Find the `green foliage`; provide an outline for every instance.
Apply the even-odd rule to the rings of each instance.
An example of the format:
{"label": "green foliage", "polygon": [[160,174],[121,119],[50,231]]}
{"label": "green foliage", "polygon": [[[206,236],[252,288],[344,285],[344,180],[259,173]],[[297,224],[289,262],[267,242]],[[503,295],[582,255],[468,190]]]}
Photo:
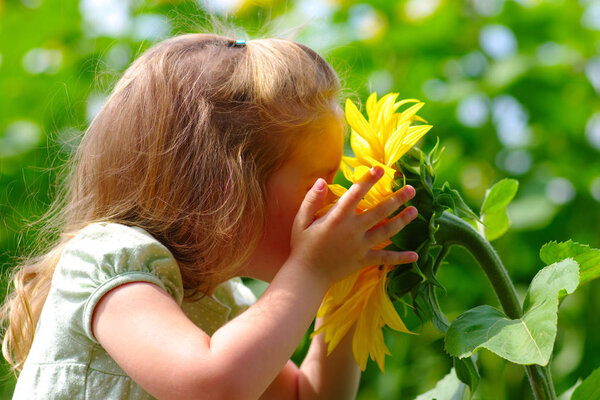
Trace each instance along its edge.
{"label": "green foliage", "polygon": [[439,381],[433,389],[416,397],[415,400],[462,400],[465,392],[465,386],[458,378],[455,370],[453,367],[448,374],[444,378]]}
{"label": "green foliage", "polygon": [[483,221],[484,232],[487,240],[492,241],[500,237],[509,229],[510,223],[506,210],[506,208],[516,194],[518,187],[518,181],[514,179],[503,179],[487,190],[481,209],[480,214]]}
{"label": "green foliage", "polygon": [[577,263],[571,259],[567,259],[543,268],[534,278],[527,293],[523,306],[523,317],[516,320],[509,319],[503,312],[486,305],[476,307],[463,313],[452,322],[446,335],[445,346],[449,354],[462,358],[469,356],[481,348],[485,348],[514,363],[546,365],[549,361],[553,348],[557,330],[558,293],[563,290],[571,294],[577,287],[579,280]]}
{"label": "green foliage", "polygon": [[419,260],[410,267],[399,266],[390,273],[387,290],[391,298],[399,300],[407,293],[411,294],[413,305],[417,313],[425,319],[431,319],[437,329],[444,333],[448,322],[440,309],[435,292],[435,287],[444,288],[436,278],[436,273],[448,250],[442,248],[435,257],[431,250],[438,244],[435,237],[437,229],[437,219],[443,212],[448,211],[466,219],[478,220],[478,216],[467,205],[458,191],[454,189],[446,182],[440,187],[436,187],[436,168],[439,163],[443,149],[437,140],[435,145],[427,154],[418,147],[414,147],[398,161],[397,167],[403,176],[395,181],[398,188],[407,183],[415,188],[415,196],[408,204],[415,206],[419,210],[419,218],[391,238],[392,244],[388,249],[399,250],[413,250],[419,252]]}
{"label": "green foliage", "polygon": [[473,355],[472,357],[462,358],[453,357],[453,361],[454,367],[455,372],[460,381],[464,383],[468,386],[470,395],[471,394],[475,393],[478,387],[481,380],[481,377],[475,361],[476,359]]}
{"label": "green foliage", "polygon": [[600,277],[600,250],[592,248],[588,245],[581,244],[568,239],[568,241],[559,243],[554,241],[546,244],[540,249],[540,257],[544,263],[549,264],[559,261],[566,258],[573,258],[579,265],[579,284],[582,285],[593,279]]}
{"label": "green foliage", "polygon": [[470,208],[463,199],[459,192],[455,189],[450,188],[450,186],[446,181],[443,186],[439,189],[439,193],[437,198],[437,202],[441,205],[443,205],[447,210],[451,210],[454,214],[462,218],[467,219],[473,219],[478,220],[479,218]]}
{"label": "green foliage", "polygon": [[596,400],[600,398],[600,368],[598,368],[579,385],[575,390],[572,395],[571,400]]}

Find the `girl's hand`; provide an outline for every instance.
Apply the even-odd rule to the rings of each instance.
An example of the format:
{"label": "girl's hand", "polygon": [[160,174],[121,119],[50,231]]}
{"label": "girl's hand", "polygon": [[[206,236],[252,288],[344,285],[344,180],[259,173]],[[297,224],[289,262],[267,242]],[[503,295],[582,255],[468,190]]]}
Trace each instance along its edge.
{"label": "girl's hand", "polygon": [[321,276],[331,284],[344,278],[360,268],[370,265],[393,265],[414,262],[418,257],[416,253],[411,251],[400,252],[383,250],[372,250],[373,247],[397,233],[417,216],[417,208],[410,206],[381,226],[373,227],[379,222],[391,214],[415,195],[414,188],[407,185],[393,195],[370,210],[357,214],[356,209],[361,199],[383,175],[383,169],[374,166],[361,180],[353,185],[323,217],[315,220],[315,213],[322,207],[327,189],[325,181],[319,178],[306,196],[294,220],[291,237],[291,252],[290,257],[313,273]]}

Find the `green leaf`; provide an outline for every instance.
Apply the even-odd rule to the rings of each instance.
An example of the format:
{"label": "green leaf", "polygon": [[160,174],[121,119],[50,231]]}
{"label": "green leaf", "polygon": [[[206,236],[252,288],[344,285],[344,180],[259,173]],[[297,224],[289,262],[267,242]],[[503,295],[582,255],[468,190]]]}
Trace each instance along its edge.
{"label": "green leaf", "polygon": [[480,212],[483,223],[485,235],[488,241],[495,240],[504,234],[508,230],[510,223],[506,210],[507,205],[513,200],[518,188],[518,181],[511,179],[503,179],[488,189]]}
{"label": "green leaf", "polygon": [[426,317],[430,319],[435,328],[442,333],[446,333],[450,324],[444,313],[442,312],[435,292],[436,286],[429,282],[425,282],[419,289],[419,297],[421,308],[424,312]]}
{"label": "green leaf", "polygon": [[445,149],[444,147],[440,147],[439,144],[440,144],[439,137],[436,137],[436,143],[429,153],[428,152],[427,158],[428,162],[435,173],[435,170],[439,165],[441,158],[441,156]]}
{"label": "green leaf", "polygon": [[394,299],[399,300],[406,294],[410,292],[414,287],[418,287],[424,279],[413,267],[411,263],[398,266],[391,271],[388,276],[389,276],[387,287],[388,294]]}
{"label": "green leaf", "polygon": [[571,400],[596,400],[600,398],[600,367],[591,373],[575,390],[572,395]]}
{"label": "green leaf", "polygon": [[462,359],[456,358],[458,357],[453,357],[453,362],[455,371],[458,378],[469,387],[471,394],[475,393],[477,389],[481,379],[479,372],[476,365],[475,360],[476,354],[474,356]]}
{"label": "green leaf", "polygon": [[503,179],[498,182],[489,189],[488,189],[480,212],[483,214],[503,209],[510,203],[516,194],[518,187],[518,181],[513,179]]}
{"label": "green leaf", "polygon": [[577,262],[571,259],[567,259],[543,268],[533,279],[523,304],[523,316],[519,319],[509,319],[504,313],[488,305],[476,307],[463,313],[452,322],[446,335],[445,344],[446,350],[450,355],[462,358],[468,357],[481,348],[485,348],[514,363],[546,365],[551,357],[557,329],[558,293],[563,290],[571,294],[577,287],[579,279]]}
{"label": "green leaf", "polygon": [[435,205],[449,209],[457,216],[464,219],[472,219],[479,220],[479,218],[464,201],[458,191],[451,188],[447,181],[445,182],[440,189],[434,190],[435,194]]}
{"label": "green leaf", "polygon": [[503,235],[509,229],[510,225],[510,221],[505,211],[501,212],[496,212],[483,215],[483,224],[485,236],[488,241],[492,241],[497,239]]}
{"label": "green leaf", "polygon": [[557,399],[558,400],[570,400],[575,389],[581,384],[582,380],[578,379],[573,386],[568,389],[560,394]]}
{"label": "green leaf", "polygon": [[415,400],[461,400],[465,391],[465,386],[458,378],[455,372],[454,367],[442,380],[438,381],[435,387],[427,392],[416,397]]}
{"label": "green leaf", "polygon": [[581,285],[593,279],[600,277],[600,250],[592,248],[586,245],[569,240],[567,241],[558,243],[553,241],[546,244],[540,249],[540,257],[544,263],[549,264],[557,262],[566,258],[572,258],[579,263],[579,284]]}

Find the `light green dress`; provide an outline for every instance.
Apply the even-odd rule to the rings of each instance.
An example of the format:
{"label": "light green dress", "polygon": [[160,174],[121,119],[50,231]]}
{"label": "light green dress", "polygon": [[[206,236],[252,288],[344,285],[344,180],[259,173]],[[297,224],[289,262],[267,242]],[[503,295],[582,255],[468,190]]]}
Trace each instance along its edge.
{"label": "light green dress", "polygon": [[104,294],[122,284],[140,281],[154,283],[169,293],[193,322],[210,335],[223,324],[249,307],[257,299],[238,277],[219,285],[212,296],[206,296],[194,303],[183,302],[183,288],[178,265],[169,250],[143,229],[114,223],[94,223],[81,230],[66,246],[53,276],[51,288],[38,323],[32,347],[18,380],[13,399],[67,399],[71,400],[152,399],[144,390],[125,374],[94,338],[91,331],[91,319],[95,307]]}

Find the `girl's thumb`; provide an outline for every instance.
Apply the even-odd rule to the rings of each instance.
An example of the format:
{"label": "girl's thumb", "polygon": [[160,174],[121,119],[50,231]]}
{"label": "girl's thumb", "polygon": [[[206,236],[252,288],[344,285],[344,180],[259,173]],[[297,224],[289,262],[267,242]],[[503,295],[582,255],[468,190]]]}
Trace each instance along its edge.
{"label": "girl's thumb", "polygon": [[327,190],[327,185],[325,180],[319,177],[312,187],[307,193],[301,205],[296,217],[297,222],[301,229],[305,229],[314,221],[316,212],[322,207]]}

